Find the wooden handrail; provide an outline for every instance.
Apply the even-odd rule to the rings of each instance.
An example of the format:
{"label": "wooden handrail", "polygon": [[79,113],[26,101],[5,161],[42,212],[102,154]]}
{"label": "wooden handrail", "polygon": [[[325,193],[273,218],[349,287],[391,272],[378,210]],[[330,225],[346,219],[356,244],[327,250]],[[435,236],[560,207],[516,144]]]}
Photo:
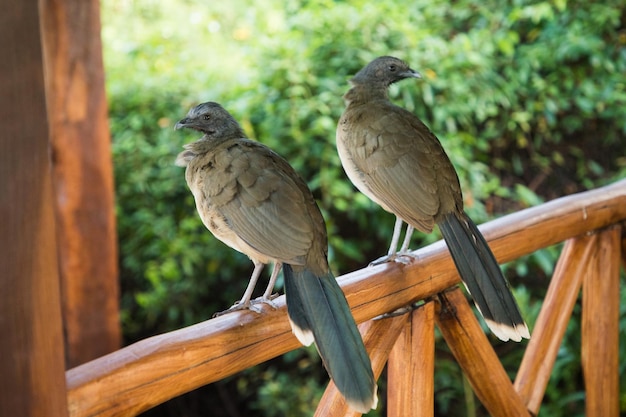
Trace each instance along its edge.
{"label": "wooden handrail", "polygon": [[[264,315],[246,311],[232,313],[172,332],[147,339],[67,371],[68,397],[70,416],[92,416],[135,415],[158,404],[203,385],[216,381],[299,347],[297,340],[292,336],[286,314],[284,295],[275,300],[277,310],[266,308]],[[626,179],[605,187],[563,198],[512,214],[486,224],[481,228],[499,262],[507,262],[564,240],[626,220]],[[457,284],[459,279],[445,244],[441,241],[414,252],[416,259],[409,265],[392,263],[363,269],[338,278],[358,324],[417,300],[428,298]]]}

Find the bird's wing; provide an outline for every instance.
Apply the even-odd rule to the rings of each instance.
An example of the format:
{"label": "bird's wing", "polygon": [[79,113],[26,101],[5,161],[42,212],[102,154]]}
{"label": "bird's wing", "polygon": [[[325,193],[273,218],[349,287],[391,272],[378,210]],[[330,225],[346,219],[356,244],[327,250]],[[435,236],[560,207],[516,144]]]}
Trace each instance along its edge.
{"label": "bird's wing", "polygon": [[[242,139],[231,143],[216,150],[213,155],[211,168],[202,185],[204,196],[212,208],[220,217],[231,231],[253,249],[269,258],[296,265],[303,264],[315,238],[326,240],[326,233],[323,219],[307,186],[288,163],[282,158],[265,146],[256,142]],[[252,257],[250,253],[246,253],[246,248],[236,247],[241,251]]]}
{"label": "bird's wing", "polygon": [[372,105],[362,110],[358,116],[346,111],[347,122],[342,128],[342,139],[356,170],[360,171],[362,184],[381,205],[418,229],[427,232],[432,231],[435,218],[440,209],[440,187],[451,179],[441,177],[453,172],[452,184],[459,182],[449,160],[438,140],[419,119],[408,111],[392,105],[382,107]]}

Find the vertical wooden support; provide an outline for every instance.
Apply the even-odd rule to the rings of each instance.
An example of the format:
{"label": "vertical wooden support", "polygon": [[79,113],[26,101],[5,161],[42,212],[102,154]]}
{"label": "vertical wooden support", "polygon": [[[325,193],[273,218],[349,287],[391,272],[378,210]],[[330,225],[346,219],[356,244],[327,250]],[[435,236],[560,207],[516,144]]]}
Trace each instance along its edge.
{"label": "vertical wooden support", "polygon": [[619,273],[620,255],[621,227],[615,226],[598,234],[598,242],[588,265],[587,273],[583,281],[582,342],[582,366],[585,380],[586,402],[586,417],[619,417],[619,325],[620,279]]}
{"label": "vertical wooden support", "polygon": [[585,271],[597,239],[595,235],[585,235],[567,241],[564,247],[558,262],[529,343],[520,366],[514,385],[516,390],[532,413],[537,415],[553,368],[560,345],[579,293]]}
{"label": "vertical wooden support", "polygon": [[458,287],[450,291],[440,294],[441,304],[437,304],[436,319],[443,336],[466,376],[478,398],[492,416],[529,416],[528,410],[514,389],[510,380],[476,318],[464,295]]}
{"label": "vertical wooden support", "polygon": [[121,343],[119,320],[118,262],[114,210],[114,190],[100,32],[99,0],[40,0],[46,73],[46,80],[53,162],[53,176],[56,196],[50,202],[56,202],[57,232],[66,342],[67,366],[72,367],[118,349]]}
{"label": "vertical wooden support", "polygon": [[52,184],[50,180],[50,169],[41,42],[37,2],[30,0],[0,0],[0,36],[3,54],[0,63],[0,225],[0,415],[26,417],[61,417],[67,414],[58,272],[54,221]]}
{"label": "vertical wooden support", "polygon": [[622,266],[626,271],[626,237],[624,237],[621,241],[621,262]]}
{"label": "vertical wooden support", "polygon": [[435,350],[434,328],[435,302],[428,302],[412,312],[410,320],[406,323],[391,352],[389,357],[387,375],[387,417],[417,416],[424,417],[434,416],[434,372]]}
{"label": "vertical wooden support", "polygon": [[[378,379],[389,357],[390,352],[395,342],[407,321],[407,315],[403,315],[391,318],[378,320],[371,320],[359,325],[359,330],[363,336],[363,340],[370,357],[375,378]],[[324,393],[319,405],[316,410],[314,416],[319,417],[333,416],[356,417],[363,415],[349,408],[343,397],[339,392],[331,380]]]}

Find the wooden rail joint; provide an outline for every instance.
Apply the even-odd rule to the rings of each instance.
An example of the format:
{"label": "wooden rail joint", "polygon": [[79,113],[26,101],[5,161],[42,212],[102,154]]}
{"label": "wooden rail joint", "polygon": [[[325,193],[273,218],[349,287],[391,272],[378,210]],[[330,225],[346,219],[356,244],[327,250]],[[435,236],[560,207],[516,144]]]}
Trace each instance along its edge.
{"label": "wooden rail joint", "polygon": [[[422,359],[430,357],[434,338],[431,328],[435,321],[468,377],[477,395],[492,415],[522,415],[537,414],[549,375],[548,364],[560,345],[560,338],[551,336],[565,330],[568,318],[563,313],[572,309],[583,281],[582,275],[591,256],[609,264],[606,253],[614,254],[623,236],[610,227],[621,227],[626,220],[626,179],[602,188],[562,198],[500,218],[480,227],[500,264],[566,240],[565,245],[514,385],[504,371],[461,290],[455,287],[460,281],[446,246],[440,241],[414,252],[415,260],[409,265],[387,264],[366,268],[337,278],[344,291],[371,355],[375,374],[380,375],[392,349],[397,376],[405,387],[432,386],[432,375],[421,375],[430,372],[410,353],[420,339],[424,342],[419,348]],[[231,375],[300,347],[291,331],[287,317],[284,295],[273,301],[279,307],[264,314],[238,311],[191,326],[144,340],[67,371],[68,402],[71,417],[135,415],[169,399]],[[423,410],[432,409],[430,403],[407,401],[425,395],[396,392],[389,398],[388,416],[394,415],[390,410],[400,410],[398,415],[424,415]],[[451,306],[430,302],[406,315],[375,321],[369,319],[430,297],[450,300]],[[346,415],[337,400],[326,404],[333,412],[318,411],[318,415]],[[592,240],[612,250],[593,250]],[[586,237],[587,232],[608,228],[608,232]],[[598,354],[589,358],[605,360],[608,356]],[[598,328],[589,328],[590,335],[598,332]],[[396,348],[397,340],[404,340],[402,346]],[[407,363],[411,363],[411,373],[407,372]],[[414,410],[407,414],[401,414],[401,410]],[[589,376],[593,382],[598,373]],[[586,415],[612,415],[590,413]]]}

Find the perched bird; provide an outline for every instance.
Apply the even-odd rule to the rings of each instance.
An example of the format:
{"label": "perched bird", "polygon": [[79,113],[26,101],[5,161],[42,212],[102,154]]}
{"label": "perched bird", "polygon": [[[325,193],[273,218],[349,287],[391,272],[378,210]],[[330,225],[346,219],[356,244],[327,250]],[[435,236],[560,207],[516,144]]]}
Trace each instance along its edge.
{"label": "perched bird", "polygon": [[[390,102],[387,88],[395,82],[408,78],[420,78],[420,74],[412,69],[403,61],[394,57],[384,56],[374,60],[358,72],[351,80],[352,87],[344,96],[346,108],[338,123],[336,137],[338,152],[345,171],[357,188],[387,211],[396,215],[396,224],[387,260],[406,253],[413,228],[428,234],[433,231],[434,224],[438,224],[462,279],[489,327],[495,335],[503,341],[529,338],[529,332],[515,300],[494,256],[484,238],[474,223],[463,210],[463,202],[459,179],[453,166],[436,136],[412,113]],[[403,222],[408,224],[405,239],[399,253],[395,252]]]}
{"label": "perched bird", "polygon": [[268,287],[260,301],[268,301],[281,265],[283,270],[288,314],[293,332],[302,344],[309,345],[314,341],[329,374],[351,407],[360,412],[366,412],[377,405],[377,388],[369,358],[345,297],[329,267],[327,257],[327,234],[323,217],[308,187],[287,161],[267,147],[246,137],[238,122],[219,103],[207,102],[192,108],[185,117],[176,124],[175,129],[188,128],[204,133],[200,139],[184,146],[176,161],[177,165],[186,167],[186,181],[194,196],[198,212],[204,224],[219,240],[248,256],[255,266],[250,282],[241,301],[234,305],[230,310],[250,308],[252,291],[264,265],[273,261],[274,267]]}

